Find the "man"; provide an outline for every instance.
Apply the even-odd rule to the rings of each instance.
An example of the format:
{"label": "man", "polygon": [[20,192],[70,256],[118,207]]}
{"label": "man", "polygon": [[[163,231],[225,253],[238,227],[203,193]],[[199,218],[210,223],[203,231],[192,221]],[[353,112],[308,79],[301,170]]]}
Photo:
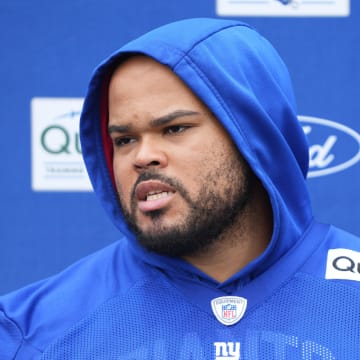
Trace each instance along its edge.
{"label": "man", "polygon": [[286,67],[270,44],[248,25],[231,20],[193,19],[171,24],[155,30],[124,46],[97,69],[90,84],[81,119],[81,134],[83,154],[94,189],[109,215],[124,236],[119,242],[79,262],[60,274],[4,297],[0,301],[0,359],[219,359],[360,359],[359,311],[360,307],[359,276],[356,263],[360,255],[360,240],[334,227],[317,223],[313,218],[305,180],[308,162],[308,151],[304,134],[297,120],[294,99]]}

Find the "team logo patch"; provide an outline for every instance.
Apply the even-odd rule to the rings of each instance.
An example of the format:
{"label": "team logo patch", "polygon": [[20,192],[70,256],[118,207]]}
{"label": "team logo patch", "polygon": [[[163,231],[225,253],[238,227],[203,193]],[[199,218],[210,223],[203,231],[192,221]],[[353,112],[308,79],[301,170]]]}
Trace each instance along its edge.
{"label": "team logo patch", "polygon": [[212,300],[211,303],[212,310],[215,316],[219,322],[227,326],[235,324],[240,321],[244,314],[246,310],[247,304],[247,299],[241,297],[235,296],[222,296],[224,297],[219,297]]}

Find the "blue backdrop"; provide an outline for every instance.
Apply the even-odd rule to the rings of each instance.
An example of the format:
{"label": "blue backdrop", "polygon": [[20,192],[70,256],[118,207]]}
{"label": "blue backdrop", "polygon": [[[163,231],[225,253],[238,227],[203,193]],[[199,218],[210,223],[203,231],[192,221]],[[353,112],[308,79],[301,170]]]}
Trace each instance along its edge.
{"label": "blue backdrop", "polygon": [[[188,0],[176,1],[154,0],[67,0],[55,2],[46,0],[0,0],[1,83],[0,92],[1,173],[0,182],[0,237],[1,241],[0,264],[0,293],[4,293],[57,272],[78,259],[118,239],[120,235],[107,218],[92,192],[86,191],[35,190],[32,181],[32,164],[34,155],[31,104],[33,98],[83,98],[93,69],[102,59],[129,40],[161,24],[188,17],[218,17],[215,0]],[[304,130],[309,136],[312,160],[312,177],[308,180],[316,217],[325,222],[330,222],[360,236],[360,164],[359,160],[360,104],[359,98],[360,66],[360,1],[352,1],[349,16],[291,16],[305,3],[300,0],[292,1],[263,1],[262,13],[252,16],[228,14],[227,17],[240,19],[253,25],[273,43],[289,67],[298,101],[298,112],[304,122]],[[271,16],[265,12],[276,4],[288,12]],[[242,7],[239,0],[238,11]]]}

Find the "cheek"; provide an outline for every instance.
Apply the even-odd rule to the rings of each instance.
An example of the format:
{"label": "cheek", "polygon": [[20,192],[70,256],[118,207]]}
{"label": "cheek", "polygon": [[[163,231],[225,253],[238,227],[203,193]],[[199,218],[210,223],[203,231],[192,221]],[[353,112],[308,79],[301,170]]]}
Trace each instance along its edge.
{"label": "cheek", "polygon": [[187,191],[194,196],[194,194],[198,194],[205,186],[207,186],[214,181],[213,174],[214,168],[217,162],[216,155],[211,149],[204,148],[191,152],[184,162],[184,158],[181,160],[183,164],[181,171],[179,171],[177,175],[181,181],[186,187]]}
{"label": "cheek", "polygon": [[200,156],[200,160],[197,167],[197,175],[202,178],[205,183],[220,192],[227,188],[228,184],[239,180],[242,175],[242,168],[237,149],[227,144],[225,144],[216,148],[211,147]]}
{"label": "cheek", "polygon": [[126,170],[119,167],[114,164],[114,171],[115,183],[116,189],[119,195],[121,200],[127,204],[130,200],[130,196],[132,188],[132,182],[133,184],[131,177],[127,175],[123,175],[129,173]]}

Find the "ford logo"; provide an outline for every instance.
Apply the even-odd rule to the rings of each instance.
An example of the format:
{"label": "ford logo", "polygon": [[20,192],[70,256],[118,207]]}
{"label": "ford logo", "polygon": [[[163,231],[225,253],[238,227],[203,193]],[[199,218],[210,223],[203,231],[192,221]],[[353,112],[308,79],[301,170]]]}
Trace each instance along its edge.
{"label": "ford logo", "polygon": [[360,161],[360,134],[354,130],[342,124],[329,120],[313,117],[300,115],[298,117],[302,124],[303,129],[308,138],[309,146],[309,169],[308,178],[323,176],[342,171],[354,165]]}

